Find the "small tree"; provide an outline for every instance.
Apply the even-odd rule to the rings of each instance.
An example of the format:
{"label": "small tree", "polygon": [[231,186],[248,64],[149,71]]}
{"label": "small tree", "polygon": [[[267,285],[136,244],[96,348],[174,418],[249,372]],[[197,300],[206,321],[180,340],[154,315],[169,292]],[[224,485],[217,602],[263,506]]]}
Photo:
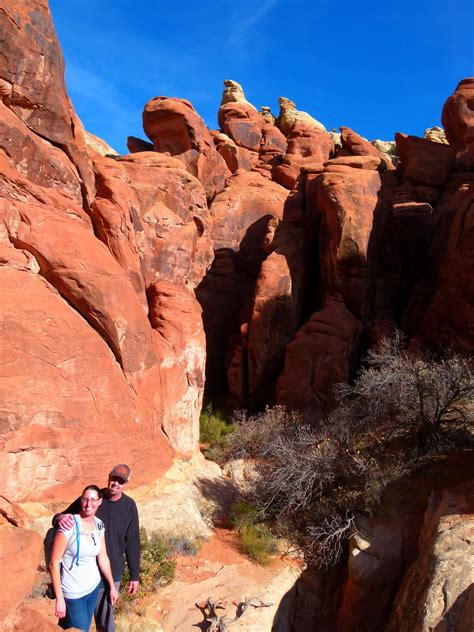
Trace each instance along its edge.
{"label": "small tree", "polygon": [[465,358],[453,355],[447,358],[416,357],[403,352],[400,336],[383,342],[377,350],[370,352],[365,365],[353,385],[340,385],[336,390],[338,404],[331,414],[310,427],[304,424],[297,413],[287,413],[283,407],[268,408],[261,414],[249,417],[241,414],[229,443],[228,455],[254,458],[258,472],[252,499],[266,518],[276,518],[276,523],[286,528],[286,535],[292,537],[314,554],[319,567],[329,566],[338,560],[343,549],[343,543],[357,527],[357,515],[375,512],[388,485],[410,471],[423,460],[453,448],[463,448],[472,442],[472,419],[474,392],[474,382],[469,363]]}

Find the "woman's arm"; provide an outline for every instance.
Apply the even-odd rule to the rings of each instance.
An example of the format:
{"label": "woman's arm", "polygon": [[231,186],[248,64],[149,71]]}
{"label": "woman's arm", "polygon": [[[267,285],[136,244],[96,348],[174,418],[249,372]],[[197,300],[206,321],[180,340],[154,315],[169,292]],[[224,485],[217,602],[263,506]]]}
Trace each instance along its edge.
{"label": "woman's arm", "polygon": [[55,615],[60,618],[64,617],[66,613],[66,607],[61,585],[60,574],[60,566],[67,544],[67,538],[65,534],[58,531],[54,537],[49,568],[54,591],[56,598]]}
{"label": "woman's arm", "polygon": [[105,578],[109,585],[109,589],[110,601],[113,606],[118,598],[118,592],[115,586],[111,570],[110,562],[107,554],[104,533],[102,532],[100,537],[100,541],[101,545],[100,551],[97,557],[98,566],[102,574]]}

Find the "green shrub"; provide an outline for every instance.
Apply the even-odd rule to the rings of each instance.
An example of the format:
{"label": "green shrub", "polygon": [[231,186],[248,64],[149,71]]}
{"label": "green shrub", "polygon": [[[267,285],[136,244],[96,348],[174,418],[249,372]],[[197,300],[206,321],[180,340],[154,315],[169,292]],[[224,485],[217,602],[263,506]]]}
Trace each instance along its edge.
{"label": "green shrub", "polygon": [[234,503],[232,507],[232,511],[231,520],[233,525],[238,529],[247,524],[254,524],[258,522],[259,508],[243,500],[241,500]]}
{"label": "green shrub", "polygon": [[[141,558],[140,587],[139,596],[143,596],[156,591],[158,587],[170,584],[175,579],[176,562],[170,558],[171,550],[167,538],[155,533],[148,535],[145,528],[141,527],[140,532]],[[129,596],[128,591],[130,576],[127,568],[121,585],[120,598],[117,604],[118,610],[125,611],[130,608],[131,602],[135,600],[137,596]]]}
{"label": "green shrub", "polygon": [[229,437],[235,429],[235,425],[227,421],[225,413],[220,410],[214,410],[211,404],[208,404],[201,413],[200,418],[200,442],[204,445],[203,452],[208,459],[218,462],[222,461],[222,454],[227,444]]}
{"label": "green shrub", "polygon": [[276,553],[278,548],[276,539],[272,534],[269,528],[259,520],[259,508],[245,501],[241,500],[233,504],[231,520],[239,532],[243,552],[260,565],[264,565],[268,564],[270,560],[270,556]]}
{"label": "green shrub", "polygon": [[276,540],[266,525],[262,524],[251,524],[247,523],[242,525],[239,530],[243,552],[256,562],[263,566],[269,563],[271,556],[276,553],[278,549]]}

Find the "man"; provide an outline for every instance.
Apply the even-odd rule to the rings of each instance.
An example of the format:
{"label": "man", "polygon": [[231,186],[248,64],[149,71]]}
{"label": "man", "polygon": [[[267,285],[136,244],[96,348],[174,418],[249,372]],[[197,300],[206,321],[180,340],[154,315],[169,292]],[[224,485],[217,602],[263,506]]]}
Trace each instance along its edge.
{"label": "man", "polygon": [[[104,522],[107,553],[110,561],[115,585],[118,591],[125,568],[125,558],[126,558],[130,576],[128,594],[135,595],[139,586],[140,558],[140,540],[138,512],[135,502],[122,492],[131,475],[131,469],[125,464],[118,464],[110,471],[107,487],[102,490],[103,500],[97,511],[96,515]],[[108,592],[102,584],[95,612],[96,627],[98,632],[115,632],[116,628],[113,616],[113,609],[108,598]],[[72,515],[80,512],[80,497],[68,507],[64,513],[58,514],[53,518],[53,525],[67,529],[73,527],[73,519]]]}

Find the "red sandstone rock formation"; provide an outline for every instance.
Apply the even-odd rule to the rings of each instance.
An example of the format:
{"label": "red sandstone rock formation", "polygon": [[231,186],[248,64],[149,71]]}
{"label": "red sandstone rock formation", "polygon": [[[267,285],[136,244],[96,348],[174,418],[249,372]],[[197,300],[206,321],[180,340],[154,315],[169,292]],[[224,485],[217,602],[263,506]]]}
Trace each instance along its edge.
{"label": "red sandstone rock formation", "polygon": [[190,102],[184,99],[169,98],[160,96],[150,100],[145,106],[143,114],[144,131],[152,141],[155,151],[167,153],[180,159],[190,173],[198,178],[204,186],[210,201],[215,195],[225,187],[225,178],[229,175],[229,171],[223,159],[216,150],[210,133]]}
{"label": "red sandstone rock formation", "polygon": [[310,286],[309,275],[310,248],[311,248],[309,227],[304,211],[304,199],[301,191],[293,191],[286,200],[282,218],[270,220],[262,244],[262,249],[268,255],[261,265],[255,286],[253,298],[248,315],[248,325],[245,339],[241,342],[246,349],[245,374],[248,381],[248,393],[249,403],[252,407],[260,408],[272,400],[276,381],[282,369],[286,345],[291,341],[305,317],[305,297]]}
{"label": "red sandstone rock formation", "polygon": [[467,149],[469,153],[471,166],[474,165],[474,109],[473,105],[474,91],[474,78],[470,77],[460,81],[454,93],[448,99],[443,107],[442,118],[442,122],[446,132],[446,138],[458,155]]}
{"label": "red sandstone rock formation", "polygon": [[309,422],[314,421],[317,415],[328,411],[332,403],[331,390],[334,385],[348,380],[357,363],[358,344],[362,329],[359,321],[353,316],[340,299],[331,298],[320,311],[314,313],[305,325],[299,330],[294,340],[287,346],[284,369],[277,384],[276,393],[276,400],[290,409],[300,410]]}
{"label": "red sandstone rock formation", "polygon": [[454,155],[453,150],[450,146],[424,139],[397,133],[395,136],[398,154],[402,165],[405,178],[414,184],[428,186],[441,186],[447,178],[454,161]]}
{"label": "red sandstone rock formation", "polygon": [[394,166],[390,158],[385,154],[384,154],[372,144],[351,129],[343,126],[341,128],[341,139],[343,151],[355,156],[374,156],[379,158],[385,165],[387,169],[394,169]]}
{"label": "red sandstone rock formation", "polygon": [[[32,493],[30,480],[35,479],[34,495],[60,499],[77,493],[77,486],[103,477],[103,462],[130,461],[137,482],[154,479],[170,463],[171,449],[162,430],[177,450],[191,453],[197,444],[197,425],[202,397],[204,348],[200,311],[191,290],[201,279],[212,258],[206,220],[208,212],[204,188],[177,160],[154,153],[113,160],[93,152],[95,176],[85,148],[83,132],[71,108],[64,88],[62,59],[46,7],[36,7],[34,25],[30,24],[32,3],[26,1],[4,10],[1,27],[11,45],[2,59],[0,157],[0,282],[2,286],[2,357],[7,358],[0,387],[6,422],[0,427],[4,456],[0,467],[5,492],[14,500],[27,500]],[[186,296],[186,300],[165,309],[156,332],[148,317],[150,289],[158,281],[171,283],[166,295]],[[182,329],[180,345],[165,321],[179,319]],[[27,74],[9,77],[10,67],[30,68],[30,83],[25,83]],[[33,29],[35,38],[25,35]]]}
{"label": "red sandstone rock formation", "polygon": [[301,172],[302,168],[316,165],[320,166],[329,159],[334,149],[334,144],[330,135],[325,131],[297,120],[287,138],[288,146],[287,151],[281,165],[277,165],[273,171],[273,176],[276,181],[283,186],[289,189],[293,189]]}
{"label": "red sandstone rock formation", "polygon": [[2,629],[6,630],[14,628],[10,624],[15,617],[14,613],[16,609],[26,598],[34,579],[37,565],[41,559],[42,551],[41,537],[37,534],[22,528],[16,527],[8,523],[0,525],[0,571],[3,578],[8,578],[8,588],[1,591],[0,600],[0,620],[2,624]]}
{"label": "red sandstone rock formation", "polygon": [[207,377],[210,383],[218,384],[222,387],[225,379],[224,364],[230,336],[238,332],[241,322],[245,322],[245,317],[240,314],[241,310],[250,309],[254,288],[260,265],[265,256],[262,244],[269,222],[282,217],[287,191],[279,185],[268,180],[258,173],[239,171],[227,180],[227,187],[214,199],[210,209],[211,238],[215,252],[215,259],[211,268],[197,291],[197,296],[203,307],[204,322],[207,336]]}
{"label": "red sandstone rock formation", "polygon": [[472,277],[474,258],[474,173],[466,177],[467,182],[459,187],[452,196],[451,203],[455,213],[449,234],[446,254],[440,269],[435,291],[417,331],[417,340],[432,345],[452,346],[461,353],[474,353],[474,336],[469,323],[474,322],[473,296],[474,288]]}
{"label": "red sandstone rock formation", "polygon": [[202,279],[212,260],[212,251],[208,225],[209,211],[207,207],[205,190],[200,182],[186,171],[179,160],[154,152],[142,152],[114,160],[102,159],[94,162],[98,190],[91,213],[98,236],[105,243],[126,272],[135,289],[145,303],[144,289],[159,278],[195,287]]}
{"label": "red sandstone rock formation", "polygon": [[396,486],[386,494],[383,506],[376,517],[359,518],[359,531],[351,538],[347,575],[337,628],[344,632],[360,629],[369,632],[377,632],[382,629],[392,632],[421,632],[429,629],[470,630],[462,625],[471,615],[473,570],[469,542],[473,527],[472,457],[468,453],[452,455],[411,477],[405,479],[403,485]]}
{"label": "red sandstone rock formation", "polygon": [[219,125],[222,131],[226,134],[239,146],[258,153],[262,139],[262,128],[265,122],[263,118],[250,103],[230,102],[220,106],[218,116]]}
{"label": "red sandstone rock formation", "polygon": [[223,133],[215,136],[216,147],[224,158],[230,170],[234,173],[237,169],[256,170],[269,179],[272,179],[272,171],[281,161],[287,149],[287,142],[285,137],[275,125],[274,116],[266,117],[259,113],[254,106],[247,101],[240,85],[230,80],[226,80],[221,104],[218,114],[218,122]]}
{"label": "red sandstone rock formation", "polygon": [[329,296],[340,294],[351,311],[360,318],[366,308],[368,281],[368,249],[374,218],[380,203],[380,192],[382,183],[379,171],[380,162],[374,162],[373,158],[360,156],[356,166],[354,162],[347,163],[346,158],[336,158],[326,163],[323,173],[317,178],[315,200],[310,200],[311,208],[319,223],[319,262],[321,281],[321,297],[323,301]]}
{"label": "red sandstone rock formation", "polygon": [[[474,353],[472,267],[473,157],[472,79],[462,80],[442,112],[449,145],[397,134],[399,161],[396,171],[384,155],[349,128],[340,128],[343,147],[334,158],[334,142],[321,124],[286,100],[277,123],[248,104],[238,83],[228,81],[219,114],[220,132],[210,132],[188,100],[159,96],[146,103],[143,115],[144,130],[153,143],[130,137],[130,155],[112,158],[100,139],[89,141],[71,106],[64,85],[62,58],[46,4],[20,0],[7,3],[0,13],[0,32],[5,45],[0,61],[0,264],[2,357],[0,391],[2,402],[0,478],[10,501],[61,500],[75,494],[82,484],[104,479],[104,464],[124,460],[133,466],[135,483],[150,482],[166,469],[174,451],[192,453],[197,447],[206,353],[201,306],[207,338],[207,383],[210,390],[228,392],[236,404],[260,408],[273,400],[303,411],[308,421],[331,406],[331,386],[349,378],[359,356],[363,330],[370,345],[399,326],[412,338],[411,345],[440,343]],[[13,541],[6,560],[22,537],[34,558],[38,547],[30,533],[22,534],[22,512],[0,504],[0,537]],[[25,608],[16,609],[28,591],[32,573],[21,572],[14,587],[14,599],[0,608],[11,624],[26,630],[33,617]]]}
{"label": "red sandstone rock formation", "polygon": [[429,500],[423,526],[418,541],[419,551],[418,556],[409,569],[398,593],[386,628],[387,632],[405,632],[440,629],[467,632],[472,629],[474,622],[474,568],[472,564],[472,552],[469,545],[474,529],[474,492],[471,481],[465,485],[433,493]]}
{"label": "red sandstone rock formation", "polygon": [[[9,44],[2,49],[1,74],[1,96],[3,103],[17,118],[16,127],[20,135],[26,135],[21,123],[37,136],[24,143],[19,137],[11,145],[17,156],[23,153],[26,159],[24,167],[34,174],[33,178],[48,178],[62,186],[63,178],[72,185],[70,173],[76,171],[77,183],[83,187],[87,201],[93,198],[94,180],[90,164],[88,160],[82,129],[69,100],[64,86],[64,64],[47,6],[43,3],[39,8],[35,0],[20,0],[14,3],[5,3],[0,27],[2,41]],[[32,156],[34,145],[40,145],[44,157],[46,144],[52,149],[51,156],[57,156],[52,165]],[[70,161],[69,167],[52,146],[58,147]],[[44,169],[45,175],[39,174]]]}

